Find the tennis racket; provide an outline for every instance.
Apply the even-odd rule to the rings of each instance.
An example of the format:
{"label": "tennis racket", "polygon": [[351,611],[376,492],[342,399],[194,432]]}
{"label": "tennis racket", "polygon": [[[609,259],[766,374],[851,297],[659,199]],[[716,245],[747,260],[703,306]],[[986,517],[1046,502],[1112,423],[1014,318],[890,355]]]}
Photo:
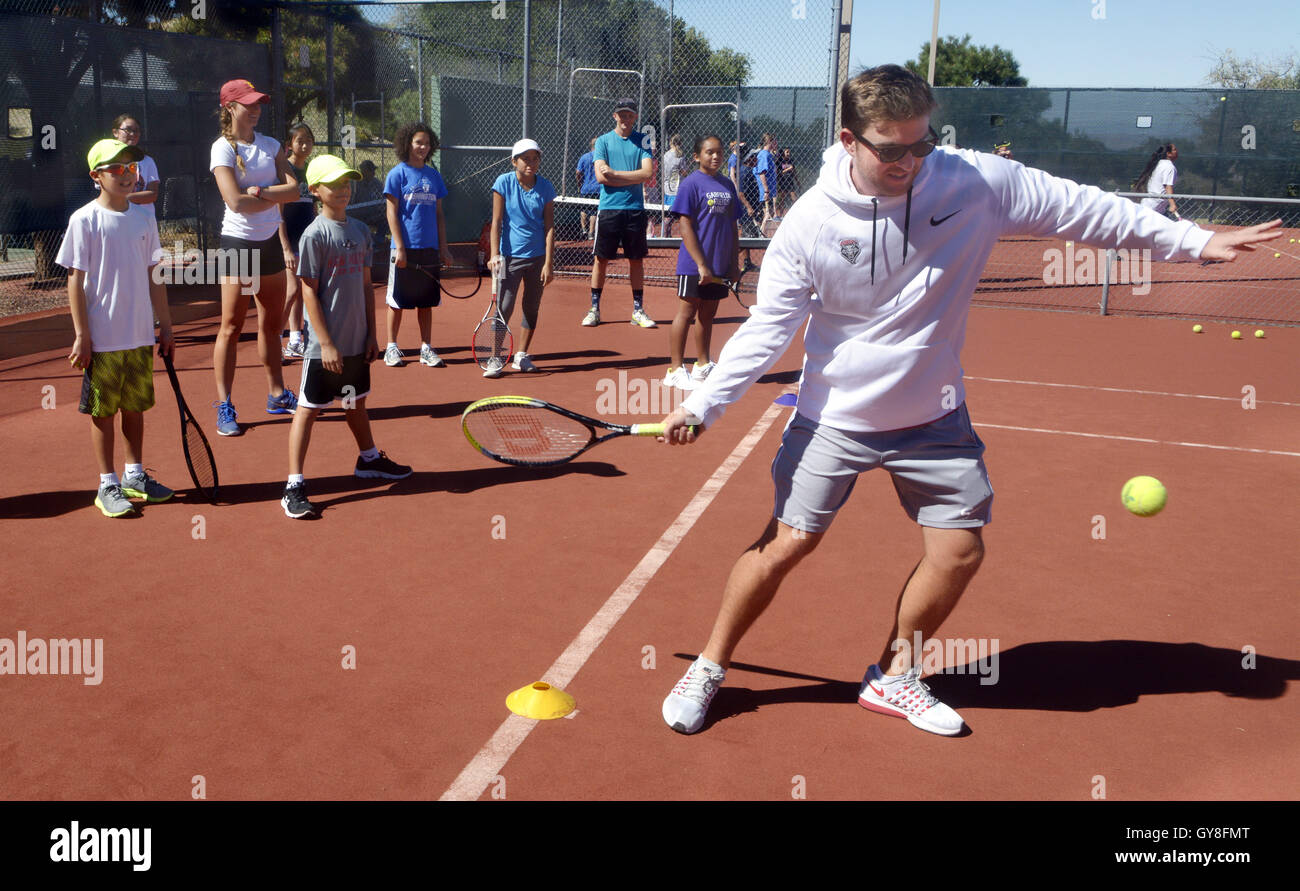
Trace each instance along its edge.
{"label": "tennis racket", "polygon": [[747,263],[735,280],[722,280],[736,299],[738,303],[748,311],[754,304],[756,296],[755,292],[747,292],[743,290],[742,285],[747,274],[760,268]]}
{"label": "tennis racket", "polygon": [[456,266],[409,264],[437,282],[442,293],[447,296],[457,299],[468,299],[476,295],[481,287],[482,273],[476,266]]}
{"label": "tennis racket", "polygon": [[477,364],[485,371],[503,369],[513,350],[513,339],[509,327],[500,310],[499,295],[501,278],[495,270],[492,275],[492,297],[489,307],[475,329],[472,336],[472,348]]}
{"label": "tennis racket", "polygon": [[461,428],[470,444],[487,457],[499,462],[520,466],[543,467],[560,465],[572,460],[595,445],[624,436],[658,437],[665,432],[661,423],[621,425],[590,418],[544,401],[524,396],[496,396],[476,401],[464,409]]}
{"label": "tennis racket", "polygon": [[163,359],[169,380],[174,391],[180,415],[182,447],[189,474],[199,494],[210,503],[215,504],[219,485],[218,474],[212,451],[205,436],[195,420],[183,396],[171,356],[164,354]]}

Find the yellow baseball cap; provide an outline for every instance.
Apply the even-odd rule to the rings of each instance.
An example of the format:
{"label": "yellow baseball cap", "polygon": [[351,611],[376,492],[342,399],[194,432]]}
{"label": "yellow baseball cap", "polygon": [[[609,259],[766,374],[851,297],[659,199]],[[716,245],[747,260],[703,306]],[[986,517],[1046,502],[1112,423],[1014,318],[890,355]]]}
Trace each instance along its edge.
{"label": "yellow baseball cap", "polygon": [[129,145],[119,140],[110,138],[98,141],[91,148],[87,156],[89,170],[93,171],[103,165],[119,159],[125,154],[125,161],[137,162],[145,156],[145,152],[138,147]]}
{"label": "yellow baseball cap", "polygon": [[326,154],[314,158],[309,164],[306,171],[306,179],[309,186],[324,183],[331,183],[346,178],[360,180],[361,176],[360,172],[349,166],[341,159],[335,156]]}

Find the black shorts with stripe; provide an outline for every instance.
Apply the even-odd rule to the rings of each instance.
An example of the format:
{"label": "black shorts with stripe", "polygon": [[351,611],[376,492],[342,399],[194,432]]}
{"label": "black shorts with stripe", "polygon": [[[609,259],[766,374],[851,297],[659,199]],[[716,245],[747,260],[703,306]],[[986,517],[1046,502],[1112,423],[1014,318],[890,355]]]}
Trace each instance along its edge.
{"label": "black shorts with stripe", "polygon": [[600,210],[598,214],[595,247],[595,254],[598,258],[608,260],[617,258],[620,246],[625,257],[630,260],[641,260],[648,254],[647,233],[648,218],[644,209],[620,209],[616,210]]}
{"label": "black shorts with stripe", "polygon": [[371,389],[370,364],[364,355],[342,357],[342,372],[336,374],[325,369],[321,359],[308,359],[303,362],[303,370],[298,404],[307,408],[322,408],[328,406],[336,399],[343,399],[343,408],[347,410],[355,407],[354,401],[367,397]]}

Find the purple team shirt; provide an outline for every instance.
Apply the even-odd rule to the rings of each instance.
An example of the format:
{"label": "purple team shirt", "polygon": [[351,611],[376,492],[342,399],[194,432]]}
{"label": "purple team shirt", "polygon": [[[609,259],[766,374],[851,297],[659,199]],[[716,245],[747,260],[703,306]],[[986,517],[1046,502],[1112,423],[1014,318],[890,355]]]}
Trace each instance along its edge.
{"label": "purple team shirt", "polygon": [[[703,253],[715,275],[726,277],[733,259],[737,217],[740,206],[734,184],[724,175],[713,177],[697,170],[682,180],[671,209],[673,213],[690,219]],[[676,271],[677,275],[700,275],[699,270],[684,245],[679,250]]]}

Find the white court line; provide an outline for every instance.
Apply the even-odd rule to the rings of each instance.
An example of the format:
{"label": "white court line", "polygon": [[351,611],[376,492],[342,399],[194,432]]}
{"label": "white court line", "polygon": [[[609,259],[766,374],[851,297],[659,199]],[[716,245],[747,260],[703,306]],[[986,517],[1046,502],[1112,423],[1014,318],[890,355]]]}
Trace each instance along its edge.
{"label": "white court line", "polygon": [[[964,376],[964,380],[1015,384],[1047,387],[1079,389],[1134,394],[1240,402],[1242,396],[1219,396],[1133,389],[1059,383]],[[1300,403],[1260,400],[1256,400],[1256,404],[1266,404],[1298,407]]]}
{"label": "white court line", "polygon": [[[545,682],[562,689],[567,686],[690,530],[724,485],[740,466],[785,407],[773,403],[702,487],[670,526],[542,677]],[[511,713],[440,798],[445,801],[477,800],[498,775],[508,760],[539,721]]]}
{"label": "white court line", "polygon": [[1300,452],[1294,452],[1177,441],[1167,441],[1148,438],[1037,428],[981,423],[974,423],[976,427],[1024,432],[1030,432],[1124,441],[1200,448],[1295,457],[1300,457]]}

